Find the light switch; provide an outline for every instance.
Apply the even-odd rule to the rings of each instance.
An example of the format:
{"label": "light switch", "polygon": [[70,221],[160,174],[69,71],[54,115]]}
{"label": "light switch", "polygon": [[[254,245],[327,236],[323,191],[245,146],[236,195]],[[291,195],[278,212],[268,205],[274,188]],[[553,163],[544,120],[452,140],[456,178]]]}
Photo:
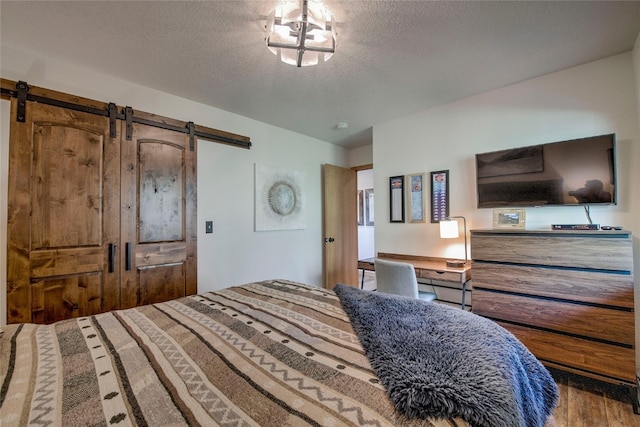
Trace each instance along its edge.
{"label": "light switch", "polygon": [[205,224],[205,232],[208,233],[206,234],[213,233],[213,221],[206,221]]}

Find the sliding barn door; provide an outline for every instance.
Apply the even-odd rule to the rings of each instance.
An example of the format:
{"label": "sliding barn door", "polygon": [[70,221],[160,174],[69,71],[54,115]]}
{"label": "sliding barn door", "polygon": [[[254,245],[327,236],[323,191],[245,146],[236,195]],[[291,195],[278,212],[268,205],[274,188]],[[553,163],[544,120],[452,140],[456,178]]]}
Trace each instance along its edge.
{"label": "sliding barn door", "polygon": [[17,100],[13,98],[11,115],[8,208],[7,319],[9,323],[25,322],[44,323],[167,300],[197,292],[196,236],[196,144],[190,145],[188,134],[131,122],[128,132],[126,122],[116,119],[113,138],[108,117],[31,102],[27,103],[25,122],[17,122]]}
{"label": "sliding barn door", "polygon": [[119,136],[109,138],[108,120],[104,117],[29,102],[24,123],[16,122],[17,100],[12,98],[9,175],[8,212],[7,316],[10,323],[23,322],[48,323],[62,319],[87,315],[119,307],[118,265],[113,253],[119,240],[120,144]]}
{"label": "sliding barn door", "polygon": [[122,205],[121,209],[122,225],[121,232],[122,308],[165,301],[196,292],[196,197],[195,152],[197,144],[190,145],[188,135],[141,124],[134,123],[130,140],[122,136]]}

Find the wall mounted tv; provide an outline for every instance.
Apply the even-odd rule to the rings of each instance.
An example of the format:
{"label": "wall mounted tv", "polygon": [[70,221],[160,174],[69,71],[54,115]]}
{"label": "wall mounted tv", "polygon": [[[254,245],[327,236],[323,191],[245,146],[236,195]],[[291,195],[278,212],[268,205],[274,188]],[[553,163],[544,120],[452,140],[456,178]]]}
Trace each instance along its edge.
{"label": "wall mounted tv", "polygon": [[484,153],[476,155],[476,176],[478,208],[523,207],[558,205],[616,205],[615,133],[604,135]]}

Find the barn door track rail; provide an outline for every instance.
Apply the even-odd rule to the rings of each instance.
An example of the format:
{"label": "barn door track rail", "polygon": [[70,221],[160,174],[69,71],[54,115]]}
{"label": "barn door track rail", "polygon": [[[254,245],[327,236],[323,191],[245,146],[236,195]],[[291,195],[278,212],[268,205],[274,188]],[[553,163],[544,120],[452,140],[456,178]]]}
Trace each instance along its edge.
{"label": "barn door track rail", "polygon": [[0,79],[0,94],[3,99],[17,98],[17,112],[16,121],[25,123],[27,106],[27,101],[50,105],[81,112],[108,117],[110,122],[110,134],[112,138],[116,136],[116,120],[124,120],[126,124],[126,139],[131,141],[133,125],[131,124],[136,123],[187,134],[190,138],[190,150],[193,151],[196,138],[225,144],[247,149],[251,148],[252,144],[249,137],[234,134],[194,124],[193,122],[185,122],[159,116],[149,113],[134,111],[131,106],[121,107],[112,102],[106,103],[34,86],[30,87],[24,80],[16,82],[5,79]]}

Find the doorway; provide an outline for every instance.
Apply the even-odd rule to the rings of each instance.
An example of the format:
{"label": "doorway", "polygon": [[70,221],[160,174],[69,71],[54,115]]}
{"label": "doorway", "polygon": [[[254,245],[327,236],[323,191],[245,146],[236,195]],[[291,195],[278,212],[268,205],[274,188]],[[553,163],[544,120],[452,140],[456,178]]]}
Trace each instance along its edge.
{"label": "doorway", "polygon": [[[360,260],[375,257],[375,239],[374,194],[374,180],[373,167],[365,169],[358,169],[357,173],[358,205],[358,259]],[[364,290],[372,290],[376,288],[375,281],[375,273],[372,271],[364,271],[364,278],[362,279],[363,270],[358,272]]]}

